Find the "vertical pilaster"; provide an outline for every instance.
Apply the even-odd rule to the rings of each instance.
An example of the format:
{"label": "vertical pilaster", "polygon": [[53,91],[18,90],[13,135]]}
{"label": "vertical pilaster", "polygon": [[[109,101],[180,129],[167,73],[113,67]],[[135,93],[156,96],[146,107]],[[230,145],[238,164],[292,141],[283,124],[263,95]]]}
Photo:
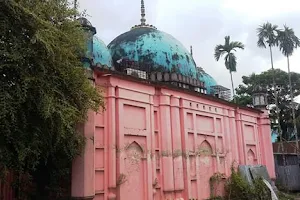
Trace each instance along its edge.
{"label": "vertical pilaster", "polygon": [[[150,149],[148,149],[149,154],[151,163],[148,169],[152,169],[152,183],[151,185],[152,187],[155,182],[157,177],[156,168],[156,148],[155,127],[155,120],[157,119],[154,119],[154,98],[151,94],[149,97],[150,109],[150,135],[151,141],[149,145],[151,145]],[[156,188],[153,188],[153,190],[152,194],[151,192],[152,190],[149,190],[149,194],[150,192],[151,194],[151,199],[156,193]]]}
{"label": "vertical pilaster", "polygon": [[259,129],[260,148],[262,152],[262,158],[263,164],[267,167],[269,174],[271,178],[275,178],[276,177],[275,172],[274,159],[272,142],[271,138],[271,134],[270,119],[269,119],[267,110],[262,110],[265,112],[261,114],[258,123],[260,124],[258,124],[260,128]]}
{"label": "vertical pilaster", "polygon": [[170,192],[174,191],[174,181],[173,172],[172,143],[171,126],[170,105],[170,95],[164,94],[160,94],[160,108],[161,138],[161,147],[162,149],[161,154],[163,175],[162,180],[163,178],[163,188],[165,192]]}
{"label": "vertical pilaster", "polygon": [[[116,109],[116,113],[118,113],[118,115],[116,117],[116,150],[116,157],[117,169],[116,167],[117,175],[117,179],[121,178],[121,176],[125,171],[125,164],[124,160],[126,156],[123,151],[125,147],[124,140],[124,116],[123,103],[119,96],[119,89],[120,88],[116,87],[115,92],[116,99],[115,103]],[[123,188],[123,187],[118,186],[117,195],[119,199],[125,198],[120,195],[124,193]]]}
{"label": "vertical pilaster", "polygon": [[184,189],[183,170],[183,163],[182,150],[181,139],[181,135],[180,130],[181,132],[180,120],[179,99],[179,97],[171,96],[171,111],[170,115],[171,115],[172,138],[173,156],[173,160],[174,182],[174,189],[178,191],[178,190],[182,190]]}
{"label": "vertical pilaster", "polygon": [[[108,140],[107,145],[107,152],[108,156],[107,157],[107,161],[108,169],[107,167],[108,173],[108,189],[112,190],[116,189],[116,181],[117,183],[116,176],[116,145],[117,147],[116,138],[116,100],[115,87],[108,87],[107,90],[107,108],[106,110],[108,119],[106,120],[108,121],[107,128],[108,126],[107,133]],[[111,190],[110,196],[114,196],[112,192]]]}
{"label": "vertical pilaster", "polygon": [[153,182],[154,184],[153,175],[153,162],[152,152],[154,151],[153,146],[154,148],[154,132],[153,127],[154,129],[153,122],[154,113],[153,108],[153,98],[150,94],[149,97],[149,101],[147,106],[146,107],[146,128],[147,132],[146,143],[144,166],[144,170],[145,174],[144,175],[145,179],[144,180],[150,184],[145,184],[145,197],[150,200],[153,200],[153,196],[156,191],[154,193]]}
{"label": "vertical pilaster", "polygon": [[224,120],[223,124],[224,124],[223,130],[224,130],[223,134],[225,138],[224,148],[225,158],[225,171],[226,175],[229,175],[230,173],[230,167],[233,161],[233,152],[235,151],[233,147],[234,145],[233,141],[232,143],[234,136],[232,136],[236,133],[232,132],[233,130],[231,127],[231,122],[229,117],[230,113],[227,109],[225,110],[224,108]]}
{"label": "vertical pilaster", "polygon": [[241,114],[238,109],[236,109],[235,116],[236,123],[237,137],[238,145],[238,149],[237,149],[239,153],[239,164],[246,164],[245,149],[245,144],[243,136],[242,123]]}
{"label": "vertical pilaster", "polygon": [[[87,121],[79,126],[79,131],[83,134],[86,139],[86,143],[83,151],[81,155],[76,158],[73,162],[72,167],[72,176],[71,197],[78,199],[93,199],[95,195],[95,170],[94,163],[95,149],[94,145],[95,125],[95,111],[89,110],[87,114]],[[91,83],[94,87],[94,82],[93,73],[91,70],[87,70],[87,75]]]}
{"label": "vertical pilaster", "polygon": [[189,159],[188,156],[188,135],[186,129],[186,122],[187,118],[186,113],[184,107],[184,101],[181,97],[179,100],[180,110],[180,115],[181,137],[181,141],[183,156],[183,166],[184,190],[184,194],[183,198],[186,199],[190,199],[188,198],[192,195],[191,191],[190,172],[190,167],[188,159]]}

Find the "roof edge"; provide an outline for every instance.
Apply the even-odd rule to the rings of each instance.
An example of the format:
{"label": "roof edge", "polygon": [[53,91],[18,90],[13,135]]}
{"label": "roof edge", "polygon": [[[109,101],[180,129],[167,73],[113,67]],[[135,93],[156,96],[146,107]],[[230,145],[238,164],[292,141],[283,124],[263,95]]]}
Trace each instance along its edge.
{"label": "roof edge", "polygon": [[224,104],[228,106],[232,107],[236,109],[241,109],[246,110],[251,112],[260,113],[260,114],[264,113],[263,111],[258,109],[245,106],[241,106],[237,104],[221,99],[211,95],[200,93],[194,92],[187,89],[181,88],[162,82],[154,82],[150,80],[146,79],[148,80],[141,79],[137,77],[126,75],[123,73],[106,69],[102,69],[97,67],[93,67],[95,68],[93,69],[95,73],[100,75],[103,74],[110,74],[113,76],[130,81],[131,81],[148,85],[151,85],[157,87],[169,89],[181,92],[192,95],[201,97],[205,99]]}

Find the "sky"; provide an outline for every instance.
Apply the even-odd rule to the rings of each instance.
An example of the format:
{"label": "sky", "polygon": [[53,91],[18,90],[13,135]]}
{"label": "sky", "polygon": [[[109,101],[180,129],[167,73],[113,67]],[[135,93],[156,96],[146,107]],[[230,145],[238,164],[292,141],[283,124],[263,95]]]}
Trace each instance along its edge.
{"label": "sky", "polygon": [[[170,34],[178,40],[189,50],[190,46],[193,45],[193,54],[195,62],[208,73],[215,78],[218,84],[231,88],[230,76],[224,65],[224,61],[222,58],[218,63],[214,58],[214,49],[217,44],[223,44],[225,35],[230,35],[232,41],[241,41],[245,46],[245,50],[238,50],[236,54],[238,60],[237,71],[233,76],[235,87],[242,83],[242,76],[261,72],[271,68],[269,52],[268,49],[261,49],[256,46],[257,40],[256,30],[258,26],[268,21],[281,27],[285,24],[294,29],[296,35],[300,37],[300,6],[298,6],[298,0],[232,0],[145,0],[146,14],[147,23],[154,25],[160,30]],[[107,45],[115,38],[119,35],[130,30],[132,26],[140,23],[140,0],[78,0],[80,11],[86,10],[87,17],[97,29],[97,35]],[[285,57],[276,49],[274,49],[274,67],[287,71],[287,62]],[[296,50],[290,59],[291,71],[300,72],[300,50]]]}

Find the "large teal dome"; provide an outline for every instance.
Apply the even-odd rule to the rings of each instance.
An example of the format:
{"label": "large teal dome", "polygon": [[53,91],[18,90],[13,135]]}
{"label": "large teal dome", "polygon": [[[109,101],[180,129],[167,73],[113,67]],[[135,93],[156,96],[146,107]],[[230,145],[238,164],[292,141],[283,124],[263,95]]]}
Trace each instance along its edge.
{"label": "large teal dome", "polygon": [[216,86],[217,84],[217,83],[214,78],[204,71],[202,68],[198,67],[197,68],[197,77],[199,80],[204,82],[205,84],[205,86],[207,90],[207,94],[212,94],[213,90],[212,92],[212,86]]}
{"label": "large teal dome", "polygon": [[116,63],[121,59],[126,59],[144,64],[151,67],[151,71],[174,71],[183,75],[192,77],[196,78],[196,66],[194,61],[192,57],[185,47],[177,40],[175,38],[168,34],[158,30],[152,27],[137,27],[119,36],[112,41],[108,46],[111,53],[113,62]]}

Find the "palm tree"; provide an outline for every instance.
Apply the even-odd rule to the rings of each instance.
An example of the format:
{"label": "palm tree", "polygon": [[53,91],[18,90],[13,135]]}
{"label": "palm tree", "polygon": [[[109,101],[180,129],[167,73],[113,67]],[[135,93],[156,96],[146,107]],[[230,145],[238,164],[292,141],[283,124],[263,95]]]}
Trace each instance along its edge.
{"label": "palm tree", "polygon": [[278,36],[279,30],[277,25],[272,25],[271,23],[267,22],[257,28],[257,33],[258,37],[257,46],[261,48],[267,48],[267,46],[269,47],[271,62],[271,66],[273,74],[272,80],[273,78],[273,84],[275,100],[276,111],[277,115],[278,125],[278,131],[281,142],[282,140],[281,128],[280,123],[280,116],[278,104],[278,95],[276,87],[275,76],[275,72],[273,64],[272,46],[273,47],[278,46]]}
{"label": "palm tree", "polygon": [[[233,83],[232,72],[236,72],[237,59],[235,55],[234,54],[237,48],[242,49],[244,49],[244,44],[243,44],[240,42],[236,41],[230,42],[230,36],[226,36],[225,39],[225,44],[223,45],[218,45],[215,47],[215,51],[214,56],[217,61],[219,61],[220,57],[222,57],[224,54],[225,65],[228,70],[229,70],[231,78],[232,89],[233,93],[233,97],[235,97],[234,85]],[[235,101],[235,98],[234,99]]]}
{"label": "palm tree", "polygon": [[294,128],[294,132],[296,140],[297,149],[299,150],[298,139],[298,135],[297,131],[295,114],[294,101],[294,97],[293,92],[291,79],[290,66],[289,57],[292,56],[293,53],[296,48],[300,46],[300,41],[298,37],[295,34],[292,28],[290,28],[285,25],[283,30],[278,32],[278,39],[279,47],[284,56],[286,56],[287,60],[288,73],[289,81],[290,96],[291,100],[292,108],[292,115]]}
{"label": "palm tree", "polygon": [[278,103],[276,87],[275,78],[275,72],[274,68],[273,61],[272,47],[277,46],[278,46],[278,34],[279,30],[277,25],[272,25],[271,23],[267,22],[257,28],[257,32],[258,36],[257,46],[261,48],[267,48],[267,46],[269,47],[271,62],[271,66],[273,73],[273,86],[275,93],[275,100],[276,108],[278,108]]}

